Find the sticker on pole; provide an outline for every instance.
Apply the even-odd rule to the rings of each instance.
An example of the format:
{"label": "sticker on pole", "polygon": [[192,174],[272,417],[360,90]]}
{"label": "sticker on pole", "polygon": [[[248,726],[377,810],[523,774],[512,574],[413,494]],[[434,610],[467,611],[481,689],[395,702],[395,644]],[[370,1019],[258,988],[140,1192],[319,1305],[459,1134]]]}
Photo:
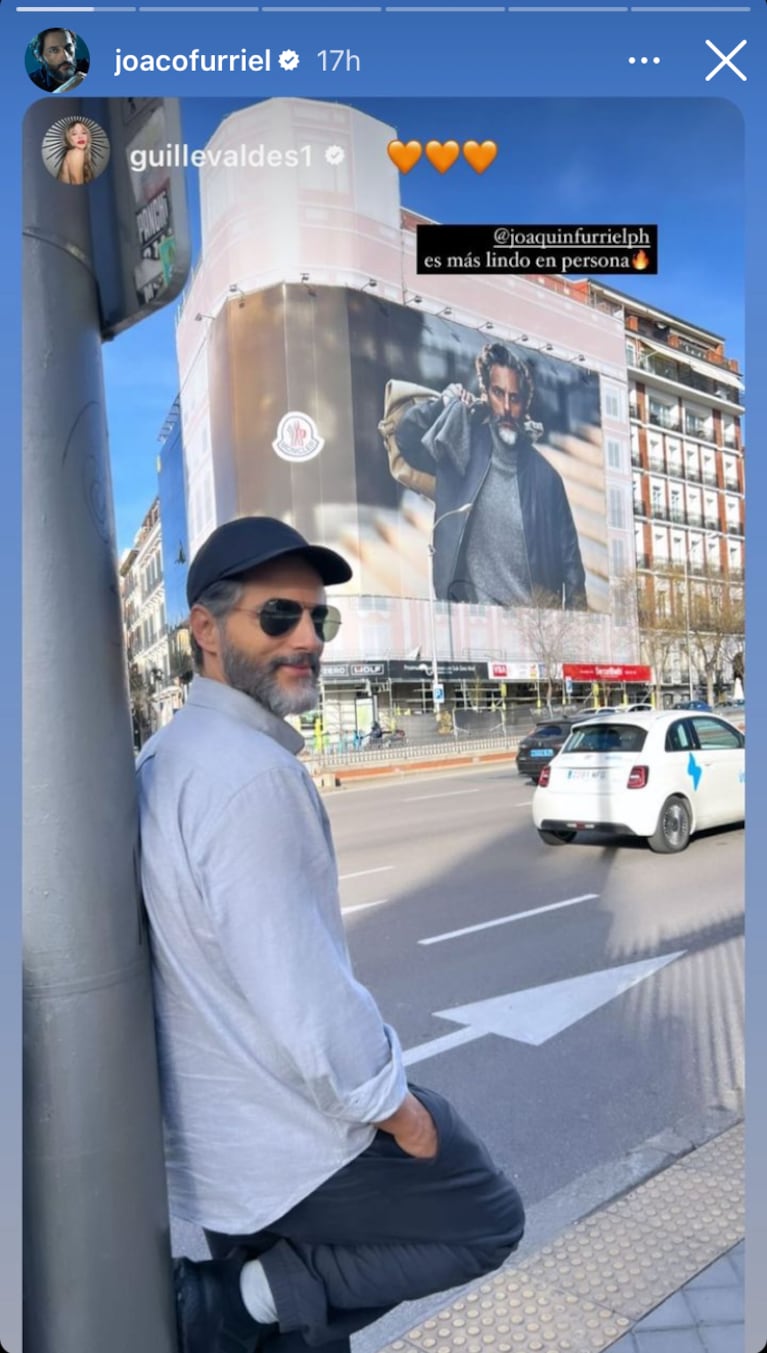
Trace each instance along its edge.
{"label": "sticker on pole", "polygon": [[322,449],[325,443],[311,417],[299,411],[291,411],[282,417],[278,426],[276,438],[272,442],[273,449],[280,458],[290,462],[303,462],[314,458]]}

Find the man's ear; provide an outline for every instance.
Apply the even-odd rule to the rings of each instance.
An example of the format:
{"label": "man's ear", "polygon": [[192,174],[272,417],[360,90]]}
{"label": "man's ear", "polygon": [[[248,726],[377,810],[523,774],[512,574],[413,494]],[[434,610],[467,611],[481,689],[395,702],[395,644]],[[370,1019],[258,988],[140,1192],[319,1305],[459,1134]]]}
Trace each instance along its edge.
{"label": "man's ear", "polygon": [[204,654],[214,658],[219,657],[220,647],[220,637],[218,623],[210,611],[202,605],[196,604],[191,608],[190,617],[190,630],[197,644]]}

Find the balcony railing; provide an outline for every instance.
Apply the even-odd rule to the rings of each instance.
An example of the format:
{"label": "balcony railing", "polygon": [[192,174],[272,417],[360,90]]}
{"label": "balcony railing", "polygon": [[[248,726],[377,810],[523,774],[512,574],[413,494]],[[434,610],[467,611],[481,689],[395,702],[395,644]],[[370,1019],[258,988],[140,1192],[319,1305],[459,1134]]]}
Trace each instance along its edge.
{"label": "balcony railing", "polygon": [[705,528],[709,530],[720,530],[720,525],[718,517],[705,517],[704,522]]}
{"label": "balcony railing", "polygon": [[713,428],[711,424],[707,424],[687,419],[684,426],[684,431],[686,436],[709,442],[713,441]]}
{"label": "balcony railing", "polygon": [[726,528],[727,534],[741,536],[744,534],[744,527],[739,523],[728,522]]}
{"label": "balcony railing", "polygon": [[705,485],[716,486],[717,484],[717,477],[715,472],[707,471],[703,471],[702,480]]}
{"label": "balcony railing", "polygon": [[694,527],[702,527],[704,523],[704,517],[700,513],[689,511],[687,513],[687,524]]}
{"label": "balcony railing", "polygon": [[641,454],[639,450],[632,450],[631,457],[631,462],[633,466],[641,466]]}
{"label": "balcony railing", "polygon": [[635,514],[643,516],[647,515],[646,508],[641,498],[640,499],[634,498],[633,503],[633,509]]}
{"label": "balcony railing", "polygon": [[661,358],[645,356],[639,362],[640,368],[650,373],[700,392],[710,397],[724,399],[731,403],[738,403],[741,392],[717,379],[715,375],[710,378],[694,370],[683,362],[679,363]]}
{"label": "balcony railing", "polygon": [[672,419],[667,415],[659,414],[651,409],[648,416],[648,420],[652,425],[660,427],[668,431],[681,432],[681,422],[677,419]]}
{"label": "balcony railing", "polygon": [[701,472],[696,466],[686,465],[684,470],[685,478],[690,481],[699,483],[702,482],[702,476]]}
{"label": "balcony railing", "polygon": [[661,458],[650,456],[648,463],[651,471],[659,472],[664,474],[666,473],[665,460]]}

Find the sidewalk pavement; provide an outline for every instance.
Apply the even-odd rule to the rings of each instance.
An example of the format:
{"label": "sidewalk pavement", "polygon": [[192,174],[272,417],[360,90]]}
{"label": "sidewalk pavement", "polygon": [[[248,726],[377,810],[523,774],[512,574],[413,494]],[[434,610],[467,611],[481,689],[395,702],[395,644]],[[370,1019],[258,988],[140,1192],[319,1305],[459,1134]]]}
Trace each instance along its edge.
{"label": "sidewalk pavement", "polygon": [[744,1241],[741,1241],[636,1324],[631,1332],[612,1345],[611,1353],[744,1353]]}
{"label": "sidewalk pavement", "polygon": [[741,1121],[693,1150],[601,1208],[573,1224],[529,1256],[521,1254],[488,1279],[461,1291],[453,1301],[387,1345],[380,1353],[604,1353],[744,1353],[744,1129]]}
{"label": "sidewalk pavement", "polygon": [[[428,1305],[428,1314],[398,1307],[402,1320],[376,1338],[376,1325],[354,1337],[353,1349],[377,1353],[606,1353],[745,1353],[744,1274],[744,1124],[740,1120],[562,1230],[529,1254],[524,1248],[492,1277],[449,1294],[443,1306]],[[209,1256],[203,1236],[185,1223],[175,1223],[173,1252],[200,1259]],[[677,1140],[672,1131],[655,1139],[659,1142]]]}

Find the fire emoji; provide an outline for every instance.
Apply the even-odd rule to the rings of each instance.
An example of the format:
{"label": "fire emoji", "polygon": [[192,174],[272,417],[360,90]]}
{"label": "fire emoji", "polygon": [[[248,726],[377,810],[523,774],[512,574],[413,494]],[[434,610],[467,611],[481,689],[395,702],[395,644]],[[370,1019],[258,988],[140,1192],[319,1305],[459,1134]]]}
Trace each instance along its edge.
{"label": "fire emoji", "polygon": [[647,253],[642,249],[635,253],[632,258],[632,266],[636,271],[643,271],[649,267],[651,261]]}

